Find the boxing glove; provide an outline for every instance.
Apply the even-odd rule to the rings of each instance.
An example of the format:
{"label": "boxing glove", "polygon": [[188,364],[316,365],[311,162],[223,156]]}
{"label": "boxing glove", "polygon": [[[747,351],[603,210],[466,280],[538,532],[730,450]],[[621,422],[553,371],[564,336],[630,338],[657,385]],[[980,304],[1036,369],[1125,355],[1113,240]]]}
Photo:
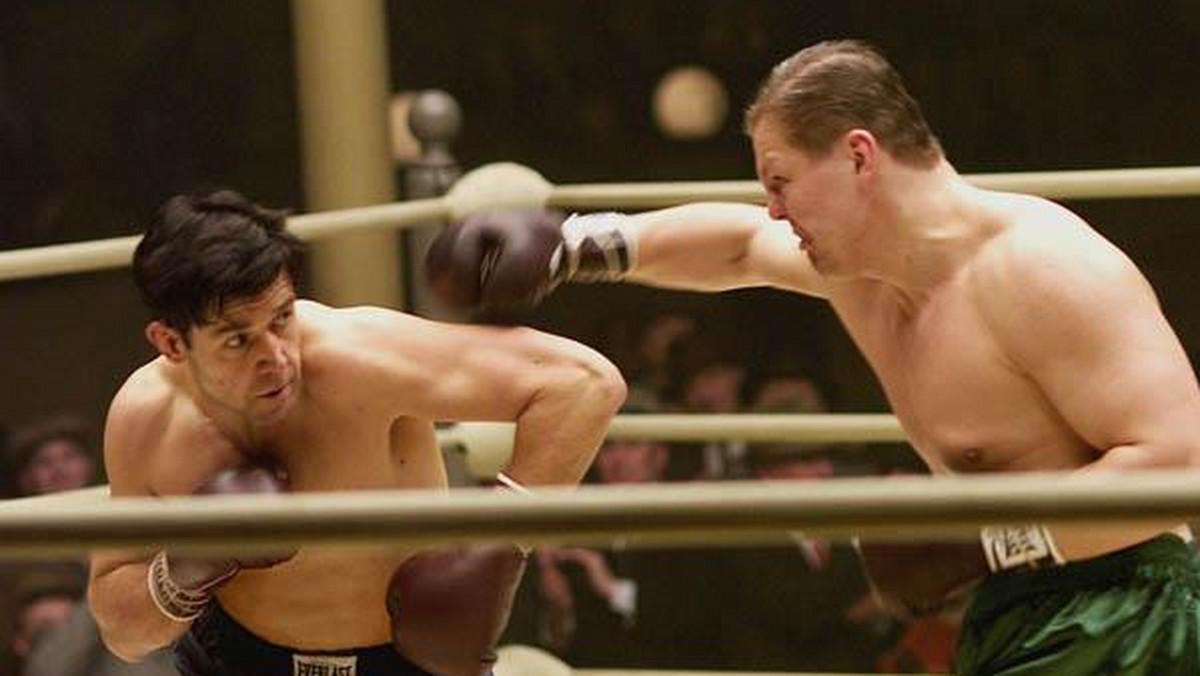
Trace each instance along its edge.
{"label": "boxing glove", "polygon": [[[286,561],[296,554],[292,551],[231,557],[200,557],[176,555],[165,551],[159,552],[151,561],[148,573],[151,598],[162,613],[172,620],[183,622],[190,621],[200,614],[211,600],[217,589],[231,579],[241,570],[267,568]],[[286,492],[288,486],[286,476],[276,466],[260,464],[249,464],[220,471],[196,489],[195,495],[246,494],[275,494]]]}
{"label": "boxing glove", "polygon": [[533,307],[563,281],[610,281],[622,278],[635,264],[636,244],[628,216],[614,213],[575,215],[564,221],[560,213],[543,210],[511,210],[474,214],[460,223],[448,225],[435,239],[426,255],[425,268],[428,284],[441,300],[454,307],[504,311],[511,311]]}
{"label": "boxing glove", "polygon": [[936,611],[963,593],[986,575],[1008,571],[1033,570],[1065,563],[1048,529],[1038,523],[1012,526],[991,526],[980,529],[979,539],[957,542],[925,542],[913,543],[860,541],[856,543],[862,562],[875,590],[886,606],[916,614]]}
{"label": "boxing glove", "polygon": [[885,607],[911,614],[934,612],[989,572],[987,561],[978,542],[913,543],[903,542],[874,542],[858,541],[857,546],[860,557],[874,589]]}
{"label": "boxing glove", "polygon": [[526,553],[511,545],[494,545],[421,552],[410,557],[397,568],[390,581],[386,602],[392,625],[393,645],[400,654],[421,668],[439,676],[480,676],[488,673],[495,659],[495,647],[507,624],[514,597],[525,567]]}

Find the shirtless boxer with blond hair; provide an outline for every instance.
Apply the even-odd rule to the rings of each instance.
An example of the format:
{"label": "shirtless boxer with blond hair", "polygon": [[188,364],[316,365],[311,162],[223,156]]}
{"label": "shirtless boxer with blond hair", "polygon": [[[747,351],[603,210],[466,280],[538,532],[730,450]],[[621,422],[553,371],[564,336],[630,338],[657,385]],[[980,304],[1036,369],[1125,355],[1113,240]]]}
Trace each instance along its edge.
{"label": "shirtless boxer with blond hair", "polygon": [[[759,178],[767,191],[767,206],[694,204],[635,215],[603,214],[575,216],[561,224],[549,214],[496,213],[450,227],[432,249],[428,272],[446,299],[511,307],[536,301],[562,281],[630,281],[662,287],[712,291],[764,285],[826,298],[871,365],[912,444],[934,472],[1113,472],[1193,467],[1200,458],[1200,392],[1191,366],[1145,278],[1125,255],[1070,211],[1043,198],[978,189],[957,174],[894,69],[873,47],[854,41],[812,45],[781,63],[771,72],[746,116]],[[1200,674],[1200,566],[1185,526],[1156,523],[1053,530],[1035,524],[983,529],[979,543],[863,551],[881,589],[916,607],[979,577],[955,667],[958,674]],[[476,239],[496,244],[477,256],[470,245]]]}
{"label": "shirtless boxer with blond hair", "polygon": [[[515,450],[506,475],[517,484],[573,484],[583,476],[625,391],[617,369],[594,351],[564,339],[526,329],[449,325],[374,306],[339,309],[296,298],[301,244],[285,230],[283,214],[259,207],[230,191],[174,197],[153,218],[134,256],[134,277],[152,317],[145,334],[160,354],[131,375],[112,401],[105,433],[105,464],[113,496],[159,496],[210,493],[440,488],[448,482],[432,424],[436,419],[516,421]],[[488,671],[488,651],[502,628],[524,555],[508,546],[412,555],[388,550],[354,554],[303,549],[264,556],[196,559],[161,551],[152,558],[121,552],[100,552],[93,556],[89,599],[108,647],[131,661],[173,641],[182,673],[268,676],[291,674],[478,676]]]}

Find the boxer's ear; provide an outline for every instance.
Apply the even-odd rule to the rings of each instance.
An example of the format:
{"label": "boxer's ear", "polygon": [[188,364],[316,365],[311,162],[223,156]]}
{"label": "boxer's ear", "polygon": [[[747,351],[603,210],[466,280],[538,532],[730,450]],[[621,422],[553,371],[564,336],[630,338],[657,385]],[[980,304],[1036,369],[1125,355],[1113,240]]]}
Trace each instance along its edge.
{"label": "boxer's ear", "polygon": [[187,345],[182,334],[157,319],[147,324],[145,331],[145,336],[158,352],[169,360],[175,362],[182,362],[185,356]]}
{"label": "boxer's ear", "polygon": [[846,152],[853,161],[856,175],[868,175],[875,172],[878,159],[878,143],[873,134],[863,129],[854,129],[846,133],[844,140]]}

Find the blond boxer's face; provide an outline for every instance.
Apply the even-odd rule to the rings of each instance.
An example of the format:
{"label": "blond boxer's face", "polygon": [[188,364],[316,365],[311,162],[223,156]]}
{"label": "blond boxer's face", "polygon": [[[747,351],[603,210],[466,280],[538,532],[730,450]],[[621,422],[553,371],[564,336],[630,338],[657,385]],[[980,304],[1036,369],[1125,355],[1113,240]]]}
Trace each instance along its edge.
{"label": "blond boxer's face", "polygon": [[847,139],[837,141],[828,153],[818,157],[809,154],[793,145],[782,125],[773,116],[767,115],[756,124],[752,136],[758,176],[766,191],[768,212],[773,219],[787,221],[801,241],[801,246],[818,272],[827,276],[847,275],[855,267],[855,253],[863,232],[865,202],[852,150]]}

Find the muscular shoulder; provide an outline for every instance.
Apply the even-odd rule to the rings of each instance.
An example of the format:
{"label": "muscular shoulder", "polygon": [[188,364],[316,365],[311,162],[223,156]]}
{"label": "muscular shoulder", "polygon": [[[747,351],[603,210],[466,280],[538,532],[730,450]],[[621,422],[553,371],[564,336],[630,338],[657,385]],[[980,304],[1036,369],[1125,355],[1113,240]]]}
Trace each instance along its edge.
{"label": "muscular shoulder", "polygon": [[1015,338],[1045,339],[1046,333],[1088,324],[1097,317],[1131,303],[1155,302],[1148,284],[1132,261],[1114,245],[1069,210],[1044,199],[1025,196],[1011,196],[1003,213],[1007,218],[997,235],[982,248],[971,270],[973,294],[977,305],[993,327]]}
{"label": "muscular shoulder", "polygon": [[136,493],[151,492],[148,485],[148,467],[162,439],[173,424],[176,393],[168,374],[169,367],[159,358],[134,371],[125,382],[114,397],[110,405],[105,425],[104,446],[106,470],[115,493]]}
{"label": "muscular shoulder", "polygon": [[344,308],[334,308],[310,301],[296,305],[303,322],[303,356],[305,369],[313,367],[315,375],[348,374],[355,368],[369,368],[373,358],[385,344],[394,351],[396,345],[419,340],[421,319],[398,311],[368,306]]}
{"label": "muscular shoulder", "polygon": [[1048,293],[1051,300],[1066,292],[1094,290],[1096,286],[1123,285],[1140,280],[1141,275],[1127,256],[1079,217],[1062,206],[1041,198],[1013,195],[1008,201],[1002,215],[1006,220],[998,235],[981,250],[976,273],[995,292],[1011,291],[1023,298],[1030,291]]}
{"label": "muscular shoulder", "polygon": [[347,400],[347,392],[354,392],[360,402],[374,390],[392,387],[409,372],[421,369],[423,356],[429,354],[429,321],[397,311],[374,307],[333,308],[315,303],[307,302],[297,308],[304,323],[302,369],[309,393],[331,404]]}

